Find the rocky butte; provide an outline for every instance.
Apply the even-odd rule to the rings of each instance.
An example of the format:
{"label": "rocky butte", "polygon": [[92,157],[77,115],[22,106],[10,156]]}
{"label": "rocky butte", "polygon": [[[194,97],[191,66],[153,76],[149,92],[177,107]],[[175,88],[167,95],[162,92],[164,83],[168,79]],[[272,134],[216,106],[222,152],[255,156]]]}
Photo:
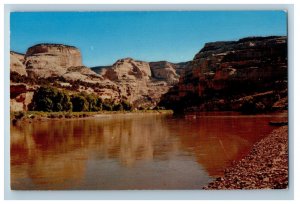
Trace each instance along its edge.
{"label": "rocky butte", "polygon": [[250,113],[287,109],[287,79],[288,75],[287,62],[287,37],[270,36],[268,37],[250,37],[241,39],[237,41],[230,41],[206,43],[204,47],[196,54],[193,60],[189,62],[179,80],[179,83],[169,90],[161,99],[158,105],[173,109],[179,112],[202,111],[240,111]]}

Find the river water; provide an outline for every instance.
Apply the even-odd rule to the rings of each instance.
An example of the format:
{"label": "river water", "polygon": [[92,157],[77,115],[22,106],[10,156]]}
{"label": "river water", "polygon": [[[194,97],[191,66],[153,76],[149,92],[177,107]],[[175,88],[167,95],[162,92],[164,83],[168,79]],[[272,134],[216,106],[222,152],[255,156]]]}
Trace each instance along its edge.
{"label": "river water", "polygon": [[233,113],[211,113],[207,115],[178,117],[170,115],[148,114],[137,114],[111,115],[75,120],[36,121],[32,123],[11,126],[11,189],[200,189],[215,178],[222,175],[224,168],[230,166],[234,160],[239,160],[251,150],[253,144],[272,131],[274,127],[268,125],[270,120],[279,120],[287,115],[266,115],[244,116]]}

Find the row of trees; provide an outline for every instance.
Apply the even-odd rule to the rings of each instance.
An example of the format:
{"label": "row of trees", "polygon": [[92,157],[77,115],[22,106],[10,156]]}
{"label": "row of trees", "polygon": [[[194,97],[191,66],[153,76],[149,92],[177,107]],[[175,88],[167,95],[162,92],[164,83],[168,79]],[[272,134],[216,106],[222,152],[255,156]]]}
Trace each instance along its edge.
{"label": "row of trees", "polygon": [[53,112],[68,111],[81,112],[85,111],[89,112],[95,112],[104,110],[109,111],[121,111],[125,110],[128,111],[132,110],[132,106],[128,101],[123,101],[120,103],[114,103],[108,100],[103,101],[102,99],[92,94],[81,93],[70,95],[66,92],[53,87],[48,87],[42,86],[36,90],[33,96],[32,102],[30,106],[30,110],[37,111]]}

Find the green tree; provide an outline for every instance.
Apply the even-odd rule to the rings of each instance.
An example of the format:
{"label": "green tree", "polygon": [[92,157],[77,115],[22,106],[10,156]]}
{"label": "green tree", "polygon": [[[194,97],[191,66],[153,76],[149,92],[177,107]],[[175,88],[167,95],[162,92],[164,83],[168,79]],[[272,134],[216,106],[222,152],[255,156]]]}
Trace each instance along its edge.
{"label": "green tree", "polygon": [[71,111],[72,109],[72,104],[70,98],[65,92],[59,91],[58,91],[54,99],[53,98],[54,102],[53,110],[57,112],[62,111]]}
{"label": "green tree", "polygon": [[70,98],[67,93],[66,93],[55,88],[51,87],[42,86],[37,89],[34,93],[31,105],[30,104],[30,109],[36,111],[43,111],[47,112],[58,111],[68,111],[72,110],[72,105],[70,101]]}
{"label": "green tree", "polygon": [[116,104],[114,104],[113,107],[113,111],[123,111],[123,105],[120,103]]}
{"label": "green tree", "polygon": [[89,104],[85,97],[81,95],[73,95],[71,99],[72,105],[72,110],[75,112],[88,111],[89,109]]}
{"label": "green tree", "polygon": [[88,110],[91,111],[99,111],[99,107],[98,109],[97,104],[98,99],[97,97],[91,94],[90,95],[86,95],[86,99],[89,105],[88,106]]}
{"label": "green tree", "polygon": [[105,101],[102,105],[102,110],[110,111],[114,110],[113,109],[112,105],[106,102]]}
{"label": "green tree", "polygon": [[103,102],[101,98],[97,98],[96,107],[97,107],[97,111],[102,111],[103,107],[103,105],[102,107]]}
{"label": "green tree", "polygon": [[122,101],[122,103],[121,103],[124,110],[129,111],[130,111],[134,108],[133,107],[128,101]]}

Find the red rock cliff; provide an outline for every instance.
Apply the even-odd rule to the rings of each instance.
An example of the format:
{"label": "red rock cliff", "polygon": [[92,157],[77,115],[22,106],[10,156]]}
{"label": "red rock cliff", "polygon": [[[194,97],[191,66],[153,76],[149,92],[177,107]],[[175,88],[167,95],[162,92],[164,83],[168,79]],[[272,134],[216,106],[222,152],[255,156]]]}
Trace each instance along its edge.
{"label": "red rock cliff", "polygon": [[267,97],[269,101],[260,105],[268,106],[281,97],[285,97],[283,91],[286,95],[287,83],[287,37],[271,37],[254,37],[244,38],[237,41],[219,42],[207,43],[187,66],[183,75],[180,77],[179,84],[170,90],[167,94],[163,96],[160,104],[169,108],[181,110],[186,110],[191,109],[203,111],[216,110],[238,110],[242,108],[243,103],[236,104],[238,100],[246,101],[242,98],[250,95],[254,101],[253,107],[257,105],[256,96],[259,93],[264,93],[270,91],[277,92],[271,95],[274,99]]}

